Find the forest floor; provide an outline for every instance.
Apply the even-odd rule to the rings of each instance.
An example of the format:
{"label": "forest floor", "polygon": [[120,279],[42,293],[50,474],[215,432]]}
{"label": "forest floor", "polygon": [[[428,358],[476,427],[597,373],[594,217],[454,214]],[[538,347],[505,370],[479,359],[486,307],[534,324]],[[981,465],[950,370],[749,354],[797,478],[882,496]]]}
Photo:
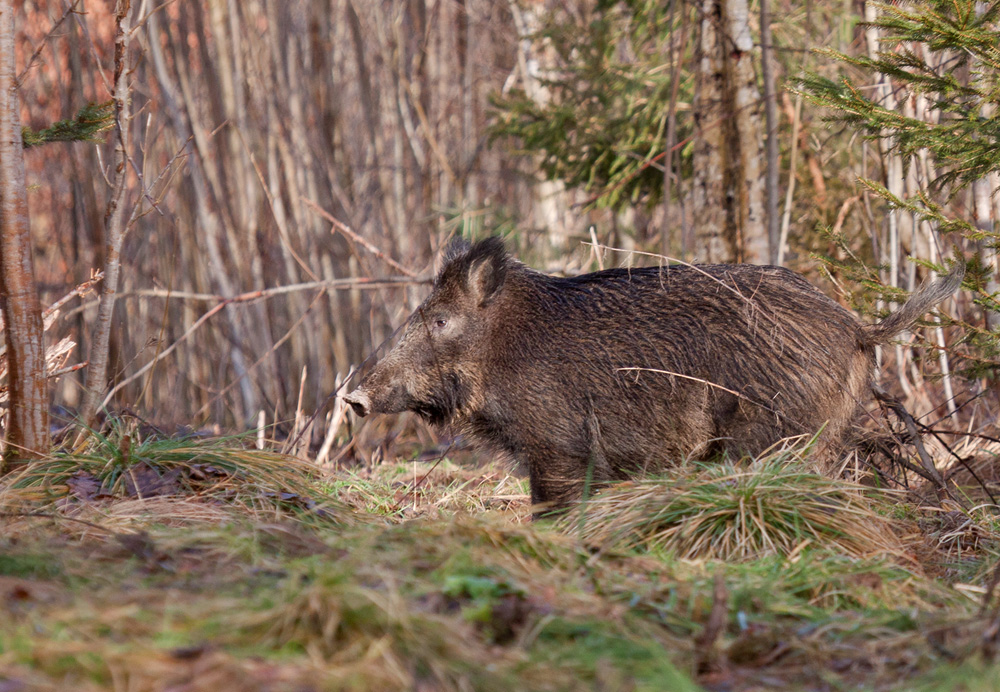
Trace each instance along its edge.
{"label": "forest floor", "polygon": [[669,477],[612,487],[564,519],[531,522],[526,483],[504,466],[463,451],[439,461],[388,462],[328,472],[277,454],[231,449],[233,442],[113,441],[102,451],[55,457],[0,482],[0,691],[72,690],[169,691],[362,690],[733,690],[1000,690],[1000,664],[993,662],[1000,620],[989,600],[1000,532],[987,508],[926,507],[908,497],[816,477],[803,469],[797,450],[776,453],[751,465],[686,466]]}

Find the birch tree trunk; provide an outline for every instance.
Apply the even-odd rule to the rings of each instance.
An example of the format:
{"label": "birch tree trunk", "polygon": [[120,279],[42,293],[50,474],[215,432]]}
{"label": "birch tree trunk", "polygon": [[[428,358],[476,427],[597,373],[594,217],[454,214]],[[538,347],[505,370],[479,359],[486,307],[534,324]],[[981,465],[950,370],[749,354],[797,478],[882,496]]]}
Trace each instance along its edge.
{"label": "birch tree trunk", "polygon": [[116,141],[112,174],[112,188],[106,208],[104,228],[105,234],[105,276],[90,348],[90,362],[87,370],[84,398],[79,417],[87,427],[92,427],[95,421],[98,403],[106,388],[108,357],[113,315],[117,294],[121,250],[126,228],[124,207],[127,177],[127,145],[129,137],[130,114],[127,57],[131,28],[129,16],[131,0],[117,0],[115,10],[116,23],[113,85],[116,120]]}
{"label": "birch tree trunk", "polygon": [[[979,250],[982,254],[982,265],[990,270],[986,284],[986,289],[990,294],[1000,290],[1000,283],[997,279],[998,254],[995,245],[995,239],[993,193],[989,178],[986,177],[973,182],[972,187],[973,204],[976,228],[985,234],[988,239],[977,242]],[[985,315],[989,328],[995,330],[1000,324],[1000,314],[991,310],[986,310]]]}
{"label": "birch tree trunk", "polygon": [[[993,201],[996,197],[996,189],[989,177],[996,178],[995,174],[973,182],[972,191],[977,229],[983,232],[992,241],[981,241],[979,244],[982,255],[983,265],[991,269],[986,288],[989,293],[996,293],[1000,288],[1000,281],[998,281],[998,271],[1000,264],[996,244],[994,205]],[[985,100],[979,104],[979,117],[987,122],[995,117],[995,104]],[[986,320],[990,330],[996,330],[1000,323],[1000,313],[993,311],[986,311]],[[977,2],[975,10],[978,18],[985,13],[988,4],[984,2]],[[974,79],[983,80],[982,74],[989,72],[987,68],[983,70],[973,70]]]}
{"label": "birch tree trunk", "polygon": [[779,232],[778,191],[779,160],[778,135],[777,101],[774,71],[772,37],[770,26],[770,14],[767,0],[760,0],[760,27],[762,62],[762,71],[765,93],[765,121],[767,133],[766,142],[766,176],[765,180],[766,202],[766,214],[769,252],[769,262],[775,264],[781,253],[779,246],[780,239]]}
{"label": "birch tree trunk", "polygon": [[749,30],[749,10],[746,0],[702,0],[695,93],[693,105],[695,128],[693,199],[696,241],[695,254],[701,261],[767,263],[770,255],[766,222],[764,165],[762,147],[763,136],[758,111],[760,96],[752,63],[753,42]]}
{"label": "birch tree trunk", "polygon": [[[538,42],[536,35],[541,27],[540,12],[544,11],[544,3],[534,0],[510,0],[509,6],[518,35],[519,47],[517,58],[525,93],[538,104],[544,106],[551,100],[551,95],[544,81],[544,76],[552,61],[546,54],[545,47]],[[567,220],[569,204],[564,183],[558,180],[548,180],[539,177],[533,187],[534,212],[549,232],[549,239],[552,246],[565,248],[570,230]]]}
{"label": "birch tree trunk", "polygon": [[35,284],[19,108],[14,35],[14,10],[11,0],[0,0],[0,304],[5,324],[4,332],[8,366],[9,406],[6,443],[7,465],[17,458],[40,457],[49,452],[48,404],[41,310]]}
{"label": "birch tree trunk", "polygon": [[[903,238],[913,239],[913,218],[908,214],[902,214],[898,209],[890,208],[887,212],[888,229],[887,252],[889,260],[889,285],[899,288]],[[891,194],[901,199],[906,197],[902,157],[892,150],[896,141],[886,133],[877,140],[885,175],[885,186]],[[872,25],[878,18],[877,4],[870,2],[865,2],[865,21],[869,23],[865,33],[868,56],[875,60],[880,49],[880,33],[878,27]],[[914,389],[906,373],[909,351],[897,343],[894,348],[896,355],[898,381],[905,396],[910,400],[914,395]],[[877,74],[877,94],[883,107],[893,111],[898,110],[899,105],[894,95],[891,79],[888,75]],[[890,309],[895,310],[895,303],[890,303]]]}
{"label": "birch tree trunk", "polygon": [[[673,150],[676,144],[677,104],[680,80],[680,65],[686,38],[688,9],[683,7],[684,17],[678,39],[678,29],[675,22],[677,0],[671,0],[669,11],[670,36],[668,50],[671,67],[671,90],[667,113],[667,128],[664,155],[664,190],[663,194],[664,216],[660,242],[662,256],[669,256],[671,251],[671,226],[673,222],[672,203],[675,169],[673,157]],[[686,260],[691,250],[688,236],[683,227],[683,214],[680,214],[680,246],[683,256]],[[676,182],[681,183],[679,174]]]}
{"label": "birch tree trunk", "polygon": [[692,107],[693,111],[695,135],[693,158],[692,198],[695,238],[694,256],[705,262],[728,262],[736,258],[727,223],[724,149],[723,116],[724,69],[720,46],[721,7],[718,0],[701,0],[696,60],[696,84]]}

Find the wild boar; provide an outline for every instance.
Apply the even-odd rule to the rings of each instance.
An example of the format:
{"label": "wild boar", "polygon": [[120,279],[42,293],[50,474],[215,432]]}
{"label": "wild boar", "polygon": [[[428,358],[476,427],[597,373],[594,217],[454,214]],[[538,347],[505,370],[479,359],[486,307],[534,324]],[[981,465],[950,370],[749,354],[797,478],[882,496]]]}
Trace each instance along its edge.
{"label": "wild boar", "polygon": [[683,459],[708,459],[723,452],[732,456],[759,453],[783,437],[820,432],[816,455],[834,459],[844,448],[848,430],[874,385],[875,349],[958,289],[965,269],[960,261],[945,279],[924,285],[898,310],[879,323],[868,326],[792,271],[770,265],[678,265],[635,269],[617,268],[565,279],[532,270],[509,255],[501,239],[489,238],[473,245],[458,241],[449,248],[430,295],[410,318],[399,341],[345,399],[358,415],[411,411],[509,453],[528,470],[532,503],[557,509],[579,498],[586,482],[600,483],[665,469]]}

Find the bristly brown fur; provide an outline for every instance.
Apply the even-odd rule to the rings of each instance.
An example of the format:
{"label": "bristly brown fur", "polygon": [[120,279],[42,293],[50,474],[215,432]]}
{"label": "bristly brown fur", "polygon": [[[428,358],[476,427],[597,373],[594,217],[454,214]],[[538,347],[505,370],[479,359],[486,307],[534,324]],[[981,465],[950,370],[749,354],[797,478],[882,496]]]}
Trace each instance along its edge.
{"label": "bristly brown fur", "polygon": [[455,259],[468,253],[471,245],[468,241],[463,238],[457,237],[450,241],[443,251],[442,264],[442,269],[449,264]]}
{"label": "bristly brown fur", "polygon": [[834,461],[847,443],[847,431],[873,383],[875,344],[898,331],[957,288],[958,273],[919,292],[899,312],[874,327],[865,325],[798,275],[783,268],[746,265],[673,266],[638,269],[613,269],[571,278],[554,277],[531,270],[508,255],[500,238],[452,249],[429,297],[417,310],[398,344],[347,398],[360,413],[416,411],[436,423],[456,425],[480,441],[505,450],[528,468],[533,501],[559,507],[579,497],[588,479],[595,484],[662,469],[687,458],[705,459],[721,453],[733,456],[759,453],[783,437],[820,432],[817,454],[821,460]]}

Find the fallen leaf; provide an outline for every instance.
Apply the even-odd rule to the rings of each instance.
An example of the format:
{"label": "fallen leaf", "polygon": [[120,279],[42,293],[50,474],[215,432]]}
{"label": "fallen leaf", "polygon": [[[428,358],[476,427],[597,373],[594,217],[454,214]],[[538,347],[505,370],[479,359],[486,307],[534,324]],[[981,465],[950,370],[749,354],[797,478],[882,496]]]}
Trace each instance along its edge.
{"label": "fallen leaf", "polygon": [[139,531],[134,533],[116,534],[115,537],[119,544],[134,556],[142,560],[147,561],[151,560],[156,557],[157,552],[156,547],[149,534],[144,531]]}
{"label": "fallen leaf", "polygon": [[0,599],[9,606],[17,606],[21,604],[53,602],[60,594],[59,589],[52,584],[38,580],[31,580],[7,576],[0,576]]}
{"label": "fallen leaf", "polygon": [[179,481],[181,473],[179,469],[171,469],[161,475],[156,469],[144,463],[130,467],[124,475],[126,493],[131,497],[140,496],[144,498],[178,494],[183,490]]}
{"label": "fallen leaf", "polygon": [[97,478],[88,472],[84,471],[79,471],[68,478],[66,482],[71,494],[81,500],[88,501],[92,501],[100,494],[101,484]]}
{"label": "fallen leaf", "polygon": [[210,646],[206,644],[200,644],[191,646],[175,648],[170,651],[170,656],[178,660],[191,660],[199,658],[203,655],[211,650]]}
{"label": "fallen leaf", "polygon": [[192,464],[188,466],[188,474],[190,478],[201,481],[208,480],[210,477],[215,478],[221,478],[231,476],[228,472],[210,464]]}
{"label": "fallen leaf", "polygon": [[0,677],[0,692],[24,692],[28,689],[25,683],[12,678],[4,677]]}

